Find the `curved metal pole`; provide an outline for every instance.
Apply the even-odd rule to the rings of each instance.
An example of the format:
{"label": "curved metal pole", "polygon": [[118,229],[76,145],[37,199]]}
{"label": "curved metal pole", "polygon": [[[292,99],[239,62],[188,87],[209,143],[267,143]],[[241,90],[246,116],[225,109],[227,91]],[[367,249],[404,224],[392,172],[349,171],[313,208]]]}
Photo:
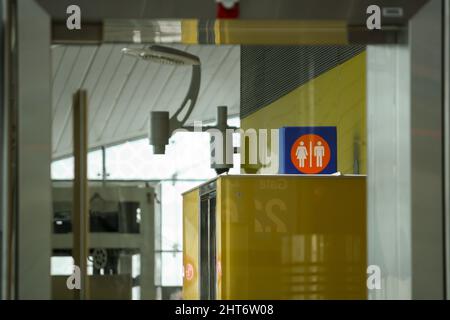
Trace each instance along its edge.
{"label": "curved metal pole", "polygon": [[[193,65],[192,68],[191,80],[189,88],[187,94],[180,107],[170,119],[169,121],[170,133],[177,129],[181,128],[191,114],[193,110],[198,97],[200,87],[201,77],[201,65]],[[184,110],[187,105],[189,105],[188,109],[185,115],[182,120],[178,120],[179,114]]]}

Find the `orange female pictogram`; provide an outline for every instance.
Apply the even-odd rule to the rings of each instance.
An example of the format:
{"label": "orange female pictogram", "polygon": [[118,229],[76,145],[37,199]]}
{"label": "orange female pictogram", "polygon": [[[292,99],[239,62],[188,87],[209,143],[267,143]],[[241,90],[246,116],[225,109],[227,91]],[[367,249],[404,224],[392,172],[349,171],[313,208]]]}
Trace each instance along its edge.
{"label": "orange female pictogram", "polygon": [[310,174],[315,174],[319,173],[325,169],[329,163],[331,158],[331,153],[330,148],[326,140],[319,135],[315,134],[306,134],[299,137],[292,146],[290,154],[292,163],[301,173]]}

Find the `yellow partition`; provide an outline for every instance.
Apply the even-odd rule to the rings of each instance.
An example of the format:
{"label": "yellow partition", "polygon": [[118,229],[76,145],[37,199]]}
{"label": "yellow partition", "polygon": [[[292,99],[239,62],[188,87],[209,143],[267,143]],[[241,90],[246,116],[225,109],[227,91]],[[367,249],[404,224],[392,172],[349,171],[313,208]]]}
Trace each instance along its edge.
{"label": "yellow partition", "polygon": [[[201,212],[201,214],[216,214],[216,298],[221,299],[366,299],[366,209],[365,176],[276,175],[228,175],[219,177],[216,182],[217,205],[215,212]],[[199,188],[184,195],[184,215],[184,263],[194,261],[198,264],[199,259],[198,252],[199,228],[194,226],[193,211],[194,202],[200,203]],[[184,299],[196,299],[200,296],[198,291],[199,283],[195,281],[189,282],[184,280]]]}
{"label": "yellow partition", "polygon": [[199,220],[200,210],[199,189],[195,189],[183,195],[183,299],[199,299],[199,267],[198,263],[199,251]]}

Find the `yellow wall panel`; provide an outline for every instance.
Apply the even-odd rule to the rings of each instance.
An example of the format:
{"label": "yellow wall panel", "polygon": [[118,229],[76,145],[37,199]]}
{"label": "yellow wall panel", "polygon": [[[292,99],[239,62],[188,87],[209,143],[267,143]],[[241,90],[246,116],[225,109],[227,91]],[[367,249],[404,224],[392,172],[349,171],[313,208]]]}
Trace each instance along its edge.
{"label": "yellow wall panel", "polygon": [[[241,127],[245,130],[250,128],[259,129],[276,129],[287,126],[337,126],[338,162],[338,170],[345,174],[353,173],[355,159],[359,160],[359,173],[366,174],[366,53],[364,52],[349,60],[292,91],[276,101],[241,120]],[[277,173],[277,168],[273,164],[261,167],[260,173]],[[269,140],[269,150],[272,145]]]}
{"label": "yellow wall panel", "polygon": [[200,208],[199,189],[195,189],[183,195],[183,298],[192,300],[199,299],[200,295],[199,294],[199,222]]}
{"label": "yellow wall panel", "polygon": [[366,299],[366,201],[364,176],[285,176],[244,175],[219,177],[221,191],[218,195],[222,202],[217,214],[221,217],[221,257],[223,264],[221,269],[222,279],[219,296],[223,299]]}
{"label": "yellow wall panel", "polygon": [[[366,299],[366,271],[367,265],[366,242],[366,176],[276,175],[226,175],[216,178],[216,213],[205,211],[201,214],[216,214],[216,255],[215,286],[217,299]],[[183,199],[184,219],[184,264],[199,261],[199,228],[198,209],[200,200],[199,188],[185,194]],[[193,282],[184,278],[183,299],[199,299],[199,278],[197,273]]]}

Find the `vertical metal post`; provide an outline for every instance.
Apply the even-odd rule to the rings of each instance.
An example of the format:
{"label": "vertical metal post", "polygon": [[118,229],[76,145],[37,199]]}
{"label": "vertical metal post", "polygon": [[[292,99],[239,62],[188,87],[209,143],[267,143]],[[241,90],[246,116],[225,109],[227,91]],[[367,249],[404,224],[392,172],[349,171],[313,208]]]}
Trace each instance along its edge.
{"label": "vertical metal post", "polygon": [[444,171],[445,175],[444,184],[444,211],[445,209],[444,221],[445,245],[444,243],[446,257],[445,262],[445,271],[446,287],[445,298],[450,300],[450,204],[450,148],[449,144],[450,138],[450,3],[444,0],[444,62],[443,60],[444,66],[443,70],[444,74],[444,135],[443,141],[444,151]]}
{"label": "vertical metal post", "polygon": [[0,299],[7,299],[9,295],[8,284],[10,283],[8,273],[8,257],[7,253],[10,244],[8,240],[10,232],[8,215],[9,211],[8,204],[10,203],[8,193],[9,185],[8,181],[9,175],[8,165],[9,137],[9,129],[8,94],[9,84],[8,80],[9,70],[7,60],[9,56],[9,48],[7,40],[9,28],[9,15],[6,13],[8,9],[8,3],[3,0],[0,4],[0,9],[2,24],[0,27],[0,65],[1,74],[0,77],[0,94],[1,98],[0,113],[0,199]]}
{"label": "vertical metal post", "polygon": [[437,0],[430,0],[411,20],[409,28],[409,44],[411,52],[411,157],[411,207],[412,271],[412,299],[443,299],[445,295],[445,263],[444,206],[445,200],[444,142],[444,111],[443,42],[443,5],[445,1]]}
{"label": "vertical metal post", "polygon": [[103,146],[101,147],[102,155],[102,183],[103,187],[105,187],[107,178],[106,163],[106,150],[105,146]]}
{"label": "vertical metal post", "polygon": [[76,298],[82,300],[89,299],[89,286],[87,272],[88,243],[89,221],[89,207],[88,194],[87,171],[87,150],[88,146],[87,125],[87,94],[85,90],[78,90],[73,97],[73,105],[74,123],[73,127],[74,133],[74,161],[75,167],[73,215],[72,217],[73,225],[73,256],[75,265],[79,267],[81,277],[80,282],[81,286],[80,290],[76,292]]}

